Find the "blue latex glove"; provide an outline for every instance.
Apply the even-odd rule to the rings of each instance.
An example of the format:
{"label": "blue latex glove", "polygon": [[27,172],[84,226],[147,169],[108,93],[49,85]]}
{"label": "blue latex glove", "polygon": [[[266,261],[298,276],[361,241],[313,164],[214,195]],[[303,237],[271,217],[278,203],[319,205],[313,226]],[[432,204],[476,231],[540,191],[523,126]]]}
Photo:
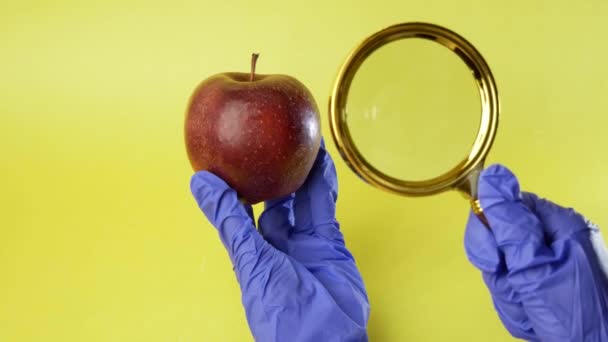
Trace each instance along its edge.
{"label": "blue latex glove", "polygon": [[249,326],[256,341],[367,341],[366,327],[369,314],[369,305],[363,282],[352,255],[347,250],[335,216],[335,207],[337,196],[337,182],[335,166],[323,146],[305,183],[296,193],[281,199],[267,202],[258,222],[259,232],[255,227],[250,206],[245,206],[238,200],[237,195],[225,182],[210,173],[203,171],[194,174],[191,183],[191,190],[200,207],[210,222],[216,227],[232,261],[240,287]]}
{"label": "blue latex glove", "polygon": [[503,323],[513,336],[532,341],[608,341],[608,252],[598,228],[573,210],[562,207],[529,193],[520,193],[518,181],[510,171],[498,164],[482,172],[479,183],[479,198],[491,228],[487,229],[474,214],[470,216],[465,236],[466,252],[470,261],[482,271],[485,282],[491,293],[495,307]]}

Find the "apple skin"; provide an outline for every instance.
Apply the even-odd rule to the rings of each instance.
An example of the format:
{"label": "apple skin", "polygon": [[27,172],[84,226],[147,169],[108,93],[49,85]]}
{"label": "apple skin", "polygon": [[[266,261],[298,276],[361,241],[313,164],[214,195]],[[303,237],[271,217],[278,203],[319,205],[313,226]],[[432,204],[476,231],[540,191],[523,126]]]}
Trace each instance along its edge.
{"label": "apple skin", "polygon": [[255,75],[251,82],[251,74],[231,72],[211,76],[198,86],[191,97],[185,121],[185,140],[189,159],[194,171],[206,170],[218,176],[235,190],[243,203],[252,204],[285,196],[294,192],[303,185],[315,161],[321,141],[320,119],[317,105],[310,91],[299,80],[287,75]]}

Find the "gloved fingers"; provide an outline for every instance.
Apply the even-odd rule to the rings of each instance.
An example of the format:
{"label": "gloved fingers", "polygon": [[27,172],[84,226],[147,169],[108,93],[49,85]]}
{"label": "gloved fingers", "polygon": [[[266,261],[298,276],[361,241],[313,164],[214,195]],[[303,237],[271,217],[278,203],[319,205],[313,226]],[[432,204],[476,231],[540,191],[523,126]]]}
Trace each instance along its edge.
{"label": "gloved fingers", "polygon": [[560,240],[568,238],[580,231],[589,229],[588,221],[580,214],[571,208],[565,208],[546,199],[540,198],[532,193],[522,192],[522,202],[542,221],[545,234],[550,243]]}
{"label": "gloved fingers", "polygon": [[264,256],[271,252],[272,248],[257,231],[251,218],[245,207],[239,200],[235,191],[226,184],[223,180],[209,172],[202,171],[195,174],[191,180],[191,190],[200,208],[210,222],[218,231],[221,240],[228,252],[235,268],[241,285],[248,283],[254,268]]}
{"label": "gloved fingers", "polygon": [[479,181],[479,199],[498,247],[504,255],[506,265],[515,282],[521,281],[530,284],[549,271],[546,265],[552,261],[552,252],[546,244],[543,224],[539,219],[522,201],[518,181],[511,171],[500,165],[494,165],[483,171]]}
{"label": "gloved fingers", "polygon": [[282,198],[265,202],[265,208],[260,217],[258,223],[260,233],[261,233],[268,242],[276,248],[286,253],[287,253],[287,241],[288,239],[294,224],[293,203],[294,199],[294,195],[292,194]]}
{"label": "gloved fingers", "polygon": [[494,273],[483,273],[484,281],[491,293],[494,306],[502,322],[507,329],[514,337],[523,339],[529,341],[534,341],[538,340],[528,316],[521,301],[519,294],[513,290],[512,286],[508,282],[506,270],[502,269]]}
{"label": "gloved fingers", "polygon": [[493,235],[491,231],[482,223],[474,212],[470,211],[467,225],[466,226],[464,240],[465,251],[468,259],[475,267],[484,272],[489,273],[496,273],[504,262]]}
{"label": "gloved fingers", "polygon": [[294,203],[295,225],[294,231],[299,232],[312,231],[319,227],[318,233],[325,235],[329,234],[328,238],[333,238],[339,235],[335,218],[335,209],[337,198],[338,184],[335,166],[330,156],[322,145],[321,146],[315,162],[311,171],[307,179],[301,188],[296,192]]}
{"label": "gloved fingers", "polygon": [[469,217],[465,232],[464,242],[466,254],[470,262],[477,268],[482,271],[484,281],[492,296],[495,307],[503,323],[512,335],[519,338],[524,338],[527,340],[533,340],[534,334],[518,294],[514,291],[507,278],[508,274],[502,253],[499,249],[491,230],[490,230],[482,223],[474,212],[470,211]]}

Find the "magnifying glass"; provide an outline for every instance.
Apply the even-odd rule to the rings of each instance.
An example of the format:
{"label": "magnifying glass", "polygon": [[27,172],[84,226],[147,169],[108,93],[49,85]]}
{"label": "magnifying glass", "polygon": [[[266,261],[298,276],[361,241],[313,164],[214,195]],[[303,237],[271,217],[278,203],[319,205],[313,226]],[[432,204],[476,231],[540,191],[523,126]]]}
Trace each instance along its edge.
{"label": "magnifying glass", "polygon": [[450,190],[458,190],[469,200],[474,211],[487,227],[487,223],[477,197],[477,182],[484,163],[496,135],[499,113],[499,102],[495,81],[488,65],[476,48],[464,38],[449,29],[429,23],[412,22],[393,25],[373,34],[353,50],[340,69],[333,88],[330,100],[330,123],[333,139],[342,157],[350,168],[367,183],[390,192],[406,196],[427,196]]}

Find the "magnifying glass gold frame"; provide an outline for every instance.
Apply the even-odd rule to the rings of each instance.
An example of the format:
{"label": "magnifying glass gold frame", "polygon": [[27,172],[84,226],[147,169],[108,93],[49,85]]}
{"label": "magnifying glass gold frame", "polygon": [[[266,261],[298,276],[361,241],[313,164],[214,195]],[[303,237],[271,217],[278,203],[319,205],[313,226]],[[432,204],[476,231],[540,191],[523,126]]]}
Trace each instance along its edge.
{"label": "magnifying glass gold frame", "polygon": [[[436,194],[451,189],[459,190],[469,199],[476,213],[481,214],[481,208],[477,199],[477,185],[479,174],[496,135],[499,115],[499,100],[494,78],[488,65],[482,56],[472,44],[456,33],[443,27],[428,23],[414,22],[394,25],[386,28],[365,39],[349,56],[340,69],[332,90],[329,106],[331,132],[335,143],[342,157],[352,170],[368,183],[393,193],[408,196],[423,196]],[[453,51],[471,70],[480,94],[482,107],[479,131],[469,154],[453,168],[438,177],[419,181],[409,181],[392,177],[384,173],[369,163],[358,149],[352,138],[347,125],[347,115],[346,106],[350,85],[358,69],[369,55],[381,47],[394,41],[408,38],[420,38],[434,41]]]}

